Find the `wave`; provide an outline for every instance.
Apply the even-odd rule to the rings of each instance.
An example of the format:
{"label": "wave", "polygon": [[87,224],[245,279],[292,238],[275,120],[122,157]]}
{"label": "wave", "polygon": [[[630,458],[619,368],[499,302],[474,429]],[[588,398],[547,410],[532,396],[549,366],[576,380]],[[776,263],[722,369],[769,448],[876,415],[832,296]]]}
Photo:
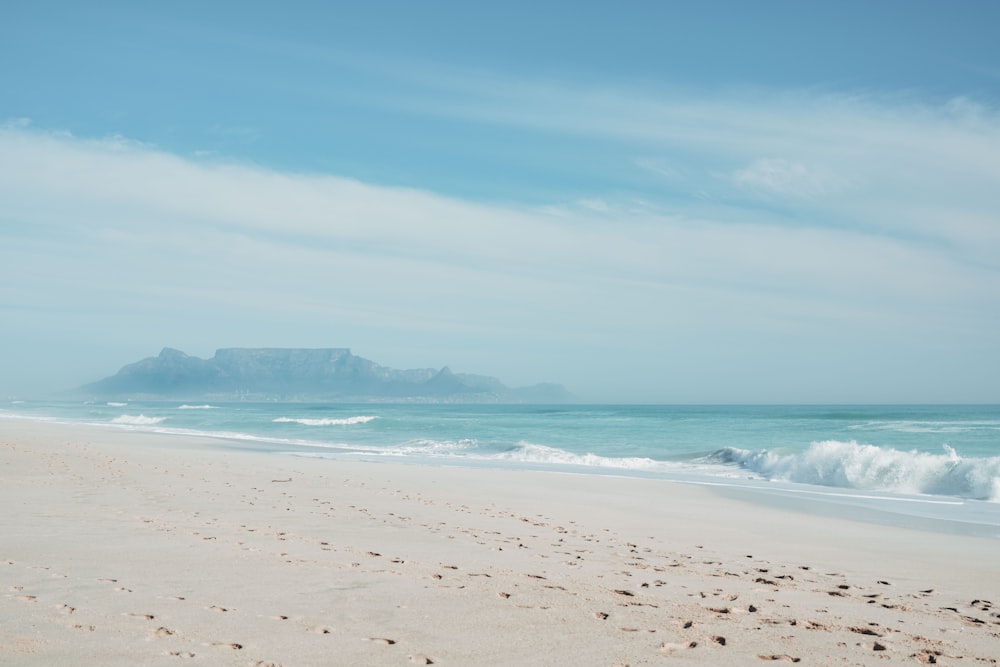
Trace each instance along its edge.
{"label": "wave", "polygon": [[417,439],[389,448],[370,448],[369,451],[392,456],[441,456],[464,455],[478,446],[478,442],[474,439],[448,440]]}
{"label": "wave", "polygon": [[579,454],[556,448],[522,441],[515,447],[503,452],[487,453],[476,439],[445,440],[417,439],[397,446],[385,448],[379,447],[366,448],[366,453],[377,453],[389,456],[418,456],[458,458],[484,461],[541,465],[578,466],[647,471],[662,471],[677,468],[668,463],[646,458],[625,458],[605,457],[589,453]]}
{"label": "wave", "polygon": [[[605,457],[589,453],[578,454],[552,447],[525,442],[521,442],[515,447],[503,452],[487,452],[477,439],[452,440],[417,439],[393,446],[380,446],[305,442],[299,443],[310,448],[341,450],[349,453],[390,457],[424,457],[442,459],[488,462],[506,464],[524,464],[544,466],[555,466],[594,467],[608,469],[655,472],[677,471],[683,469],[684,465],[639,457],[629,458]],[[295,453],[304,456],[326,456],[322,454],[311,454]]]}
{"label": "wave", "polygon": [[138,415],[122,415],[111,420],[111,424],[132,425],[140,425],[142,426],[158,424],[164,421],[167,417],[147,417],[142,414]]}
{"label": "wave", "polygon": [[217,409],[217,406],[210,405],[206,404],[202,405],[195,405],[181,404],[177,409],[187,410],[192,409]]}
{"label": "wave", "polygon": [[273,419],[272,422],[277,423],[296,423],[308,426],[350,425],[367,423],[378,418],[375,416],[356,416],[345,418],[323,418],[319,419],[299,418],[281,417]]}
{"label": "wave", "polygon": [[488,457],[493,460],[535,464],[584,466],[619,469],[653,471],[676,470],[678,467],[666,462],[643,457],[606,457],[590,453],[578,454],[557,448],[521,441],[516,448]]}
{"label": "wave", "polygon": [[123,407],[127,406],[127,402],[107,402],[107,406],[112,407]]}
{"label": "wave", "polygon": [[736,465],[766,479],[869,491],[885,491],[895,493],[939,495],[1000,502],[1000,457],[978,458],[964,458],[946,444],[943,454],[900,450],[842,441],[830,440],[813,443],[805,452],[789,453],[767,450],[752,451],[735,448],[726,448],[713,453],[706,462]]}
{"label": "wave", "polygon": [[874,421],[848,426],[848,430],[879,431],[892,431],[906,433],[962,433],[986,430],[993,431],[1000,431],[1000,421],[992,420],[933,421],[905,420],[901,421]]}
{"label": "wave", "polygon": [[458,455],[470,458],[482,458],[468,453],[479,445],[475,439],[450,440],[417,439],[391,446],[350,443],[319,442],[306,440],[289,441],[300,446],[315,449],[330,449],[352,454],[391,456],[418,456],[439,457],[454,456]]}

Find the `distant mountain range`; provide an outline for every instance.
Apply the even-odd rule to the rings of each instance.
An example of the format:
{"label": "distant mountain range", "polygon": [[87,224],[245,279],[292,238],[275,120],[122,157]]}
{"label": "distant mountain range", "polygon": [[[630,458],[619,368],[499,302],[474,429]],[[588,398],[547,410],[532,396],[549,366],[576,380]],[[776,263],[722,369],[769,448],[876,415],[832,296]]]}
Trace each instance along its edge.
{"label": "distant mountain range", "polygon": [[73,393],[105,398],[142,398],[258,400],[304,400],[542,403],[564,403],[575,399],[561,384],[541,384],[520,388],[509,388],[494,377],[454,373],[447,367],[440,369],[395,370],[354,355],[346,348],[303,349],[299,348],[220,348],[211,359],[202,359],[171,348],[164,348],[159,354],[125,366],[115,375],[81,387]]}

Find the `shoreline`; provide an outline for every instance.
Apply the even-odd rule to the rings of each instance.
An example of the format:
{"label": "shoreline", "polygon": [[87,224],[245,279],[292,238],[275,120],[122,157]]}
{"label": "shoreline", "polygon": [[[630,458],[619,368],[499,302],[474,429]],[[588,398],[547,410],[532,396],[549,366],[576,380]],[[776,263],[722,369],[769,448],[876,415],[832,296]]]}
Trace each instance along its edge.
{"label": "shoreline", "polygon": [[[720,495],[768,507],[791,508],[820,517],[846,518],[875,525],[903,527],[950,535],[964,535],[1000,539],[1000,501],[961,496],[825,485],[756,476],[752,471],[739,474],[682,470],[651,471],[636,468],[537,461],[517,461],[509,463],[472,456],[452,458],[434,456],[378,454],[366,449],[353,450],[350,444],[335,446],[319,441],[301,440],[234,432],[217,432],[179,427],[160,427],[126,422],[82,421],[45,416],[22,415],[0,411],[0,425],[4,419],[49,424],[60,424],[72,427],[105,429],[111,432],[195,440],[204,446],[252,453],[332,461],[481,470],[498,469],[539,474],[576,475],[654,480],[712,488]],[[150,418],[150,424],[157,424],[162,417]],[[289,417],[276,421],[298,421]]]}
{"label": "shoreline", "polygon": [[0,532],[0,608],[0,662],[24,665],[99,664],[111,665],[562,664],[640,665],[670,659],[735,664],[799,660],[804,664],[995,663],[1000,651],[1000,610],[987,601],[1000,574],[996,539],[935,533],[826,517],[740,498],[716,489],[662,480],[595,475],[555,475],[521,471],[283,457],[226,446],[206,446],[202,439],[22,420],[0,421]]}

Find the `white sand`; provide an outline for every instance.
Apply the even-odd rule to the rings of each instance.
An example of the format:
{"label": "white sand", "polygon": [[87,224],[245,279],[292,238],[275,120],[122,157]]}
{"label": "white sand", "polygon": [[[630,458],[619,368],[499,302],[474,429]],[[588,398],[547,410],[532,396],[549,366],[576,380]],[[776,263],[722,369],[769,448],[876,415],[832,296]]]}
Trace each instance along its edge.
{"label": "white sand", "polygon": [[819,517],[727,499],[707,488],[635,479],[312,460],[213,447],[212,441],[6,419],[0,421],[0,664],[7,665],[542,665],[638,665],[680,662],[738,665],[793,661],[814,665],[997,664],[1000,648],[1000,540],[952,536]]}

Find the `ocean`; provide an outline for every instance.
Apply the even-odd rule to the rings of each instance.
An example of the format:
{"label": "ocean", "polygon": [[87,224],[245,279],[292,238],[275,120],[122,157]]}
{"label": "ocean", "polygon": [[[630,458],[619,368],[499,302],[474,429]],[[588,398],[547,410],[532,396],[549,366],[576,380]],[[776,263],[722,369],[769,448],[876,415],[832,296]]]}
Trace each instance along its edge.
{"label": "ocean", "polygon": [[0,407],[0,417],[21,417],[167,434],[207,436],[206,445],[236,447],[310,459],[312,465],[328,465],[342,459],[539,470],[555,473],[597,474],[653,478],[708,485],[795,508],[822,504],[847,508],[860,518],[915,517],[966,528],[1000,538],[1000,406],[744,406],[359,404],[248,402],[185,403],[174,401],[85,402],[19,401]]}

